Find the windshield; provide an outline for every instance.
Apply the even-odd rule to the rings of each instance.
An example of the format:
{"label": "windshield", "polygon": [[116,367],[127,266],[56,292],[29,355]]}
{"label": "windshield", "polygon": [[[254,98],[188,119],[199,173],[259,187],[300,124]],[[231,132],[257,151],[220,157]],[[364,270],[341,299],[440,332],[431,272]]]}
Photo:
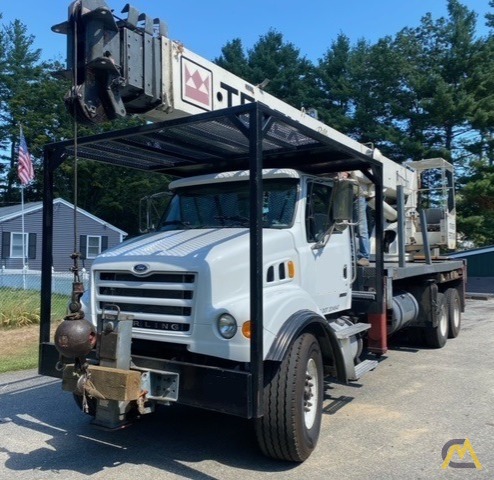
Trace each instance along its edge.
{"label": "windshield", "polygon": [[[160,226],[160,230],[174,230],[188,228],[218,228],[249,227],[249,181],[243,181],[231,182],[217,183],[179,188],[171,201]],[[287,228],[292,226],[297,194],[298,179],[290,178],[263,180],[263,215],[262,219],[264,228]]]}

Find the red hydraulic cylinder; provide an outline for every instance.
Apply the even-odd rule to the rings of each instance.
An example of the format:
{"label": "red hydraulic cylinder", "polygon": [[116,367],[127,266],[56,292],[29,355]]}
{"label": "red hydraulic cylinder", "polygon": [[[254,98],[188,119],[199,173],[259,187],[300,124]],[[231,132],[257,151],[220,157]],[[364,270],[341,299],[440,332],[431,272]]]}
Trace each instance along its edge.
{"label": "red hydraulic cylinder", "polygon": [[368,320],[371,325],[369,332],[368,339],[368,348],[370,352],[380,355],[386,353],[387,349],[387,316],[385,312],[380,313],[368,313]]}

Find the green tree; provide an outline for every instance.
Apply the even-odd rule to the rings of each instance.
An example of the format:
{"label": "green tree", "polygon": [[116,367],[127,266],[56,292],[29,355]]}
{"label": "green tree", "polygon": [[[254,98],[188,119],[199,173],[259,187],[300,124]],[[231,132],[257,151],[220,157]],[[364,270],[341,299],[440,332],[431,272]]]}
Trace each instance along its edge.
{"label": "green tree", "polygon": [[245,54],[241,40],[237,38],[229,42],[222,48],[221,55],[214,60],[217,65],[242,78],[252,83],[252,72]]}
{"label": "green tree", "polygon": [[458,228],[464,239],[473,241],[476,246],[494,245],[494,166],[486,164],[485,162],[475,162],[470,168],[469,176],[462,179],[460,192],[457,198],[457,207],[459,215],[458,222]]}
{"label": "green tree", "polygon": [[252,73],[251,82],[257,85],[267,79],[270,83],[264,88],[267,92],[297,108],[312,107],[317,95],[317,89],[314,65],[306,57],[300,56],[300,51],[291,42],[285,42],[281,33],[271,29],[267,34],[263,35],[248,53],[248,63]]}
{"label": "green tree", "polygon": [[[146,172],[142,172],[127,168],[113,166],[91,161],[78,161],[78,207],[82,208],[125,231],[131,236],[137,235],[139,231],[139,200],[144,196],[166,190],[170,179],[166,175],[158,174],[152,175]],[[72,180],[74,165],[73,161],[69,161],[64,165],[66,176]],[[69,185],[70,194],[64,198],[73,202],[72,191],[72,185]]]}
{"label": "green tree", "polygon": [[[486,25],[489,27],[494,29],[494,13],[488,13],[485,15],[486,21]],[[489,0],[489,6],[494,9],[494,0]]]}
{"label": "green tree", "polygon": [[475,100],[468,80],[473,71],[479,66],[478,57],[482,42],[475,37],[476,23],[476,14],[456,0],[448,0],[448,18],[441,18],[434,20],[430,13],[424,16],[419,27],[403,29],[397,36],[395,44],[402,57],[410,60],[410,65],[404,79],[403,89],[409,92],[407,106],[410,110],[411,114],[407,122],[407,132],[423,141],[422,156],[441,156],[447,159],[454,159],[453,150],[460,147],[462,138],[473,129],[470,122],[475,105]]}
{"label": "green tree", "polygon": [[350,68],[350,59],[352,51],[349,38],[345,35],[340,33],[319,61],[317,69],[318,83],[320,90],[320,100],[318,104],[320,119],[335,129],[345,132],[350,132],[352,123],[351,114],[355,91],[351,76]]}
{"label": "green tree", "polygon": [[27,35],[26,28],[20,21],[16,20],[8,25],[3,32],[3,59],[0,72],[0,90],[1,94],[0,105],[0,145],[10,153],[3,157],[9,167],[6,180],[5,200],[9,202],[14,200],[14,194],[13,185],[16,180],[15,166],[16,154],[18,143],[20,123],[25,121],[25,110],[17,107],[22,103],[21,98],[29,99],[34,86],[39,80],[42,70],[39,64],[41,50],[32,48],[33,37]]}
{"label": "green tree", "polygon": [[269,93],[297,108],[309,108],[315,106],[318,89],[316,84],[315,69],[310,61],[300,55],[300,51],[291,42],[285,42],[282,34],[274,30],[270,30],[267,34],[261,36],[253,47],[245,53],[240,39],[235,39],[223,46],[221,56],[215,59],[215,63],[236,75],[255,85],[259,85],[267,80],[267,84],[262,88]]}

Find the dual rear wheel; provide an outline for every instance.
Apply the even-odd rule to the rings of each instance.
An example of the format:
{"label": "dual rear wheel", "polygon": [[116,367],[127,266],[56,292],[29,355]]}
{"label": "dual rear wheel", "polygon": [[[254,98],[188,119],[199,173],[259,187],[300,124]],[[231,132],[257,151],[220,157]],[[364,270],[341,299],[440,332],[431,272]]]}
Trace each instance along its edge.
{"label": "dual rear wheel", "polygon": [[427,345],[433,348],[441,348],[445,345],[448,338],[456,338],[459,334],[461,326],[461,302],[457,289],[453,288],[449,288],[443,293],[438,293],[435,309],[435,314],[438,320],[436,326],[425,327],[424,334]]}

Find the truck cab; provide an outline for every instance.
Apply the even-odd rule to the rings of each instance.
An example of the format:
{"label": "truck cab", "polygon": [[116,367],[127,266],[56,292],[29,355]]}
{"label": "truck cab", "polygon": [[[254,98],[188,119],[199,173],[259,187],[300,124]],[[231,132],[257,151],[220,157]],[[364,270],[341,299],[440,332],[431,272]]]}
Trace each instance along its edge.
{"label": "truck cab", "polygon": [[[84,308],[94,325],[108,304],[133,317],[133,337],[142,349],[147,341],[181,346],[189,352],[239,362],[249,362],[250,313],[249,308],[249,258],[245,254],[249,247],[250,203],[248,171],[234,171],[176,180],[170,184],[171,198],[155,231],[128,241],[103,253],[95,260],[91,274],[93,288],[83,297]],[[335,204],[340,211],[344,193],[336,176],[329,178],[307,175],[292,169],[264,169],[262,177],[263,278],[265,322],[264,327],[264,354],[268,354],[274,341],[291,317],[306,309],[321,317],[350,309],[352,285],[355,270],[351,229],[335,216]],[[352,202],[347,201],[348,221],[352,220]]]}

